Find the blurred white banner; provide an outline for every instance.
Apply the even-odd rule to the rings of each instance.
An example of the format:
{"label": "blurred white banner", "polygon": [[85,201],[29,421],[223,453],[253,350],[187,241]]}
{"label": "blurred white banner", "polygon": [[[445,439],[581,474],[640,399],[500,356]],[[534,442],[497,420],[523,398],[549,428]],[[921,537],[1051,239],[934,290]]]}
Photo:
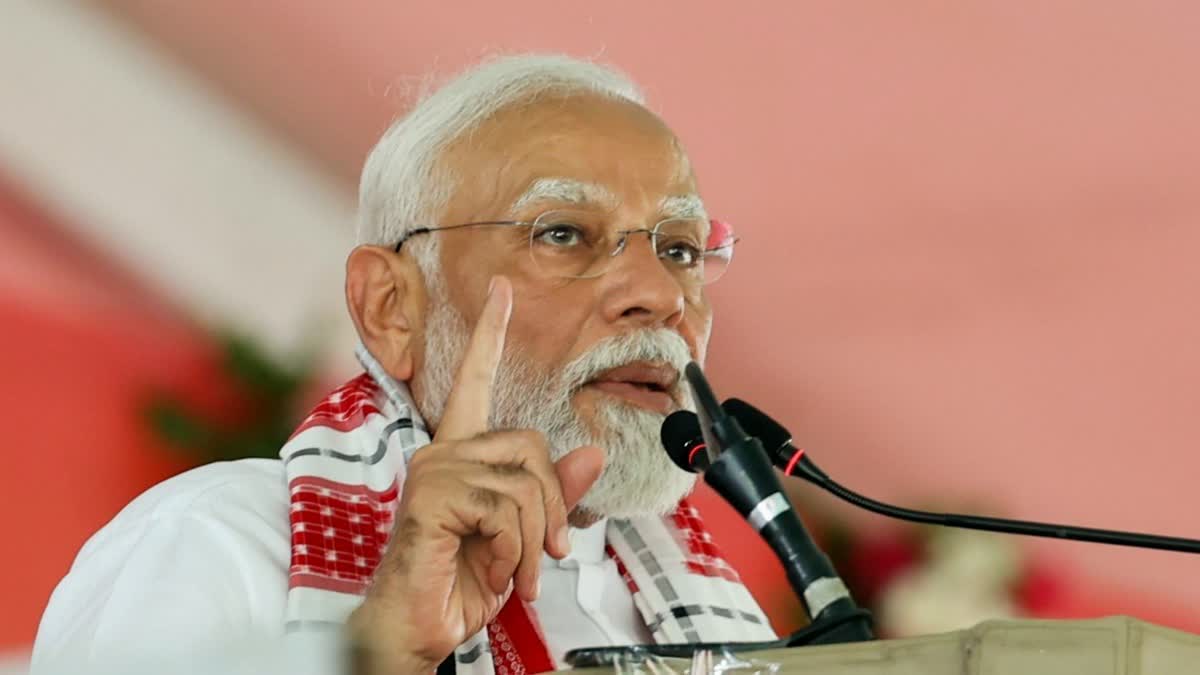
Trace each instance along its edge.
{"label": "blurred white banner", "polygon": [[0,169],[92,244],[210,324],[231,326],[259,338],[273,350],[287,352],[309,343],[314,336],[348,363],[354,336],[342,305],[342,267],[352,243],[353,201],[349,186],[341,185],[299,152],[144,41],[136,32],[107,15],[74,2],[21,2],[0,5],[0,24],[5,26],[0,52]]}

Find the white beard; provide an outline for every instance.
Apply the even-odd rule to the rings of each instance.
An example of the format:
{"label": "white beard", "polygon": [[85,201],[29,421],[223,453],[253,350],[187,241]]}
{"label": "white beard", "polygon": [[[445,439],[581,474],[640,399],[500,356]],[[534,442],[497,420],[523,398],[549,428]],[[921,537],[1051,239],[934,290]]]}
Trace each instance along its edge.
{"label": "white beard", "polygon": [[[538,372],[514,345],[507,343],[494,385],[490,421],[491,429],[532,429],[545,434],[554,461],[582,445],[598,445],[606,452],[604,471],[578,504],[578,508],[596,516],[619,518],[670,513],[693,486],[697,477],[676,467],[661,446],[660,428],[666,416],[618,401],[603,399],[597,403],[594,432],[572,407],[571,395],[598,373],[638,360],[665,362],[681,372],[691,357],[685,342],[676,332],[666,329],[650,329],[604,339],[561,369],[557,377]],[[414,396],[424,417],[435,429],[440,420],[469,339],[469,328],[460,313],[450,303],[441,280],[428,277],[430,307],[425,334],[425,362],[414,378]]]}

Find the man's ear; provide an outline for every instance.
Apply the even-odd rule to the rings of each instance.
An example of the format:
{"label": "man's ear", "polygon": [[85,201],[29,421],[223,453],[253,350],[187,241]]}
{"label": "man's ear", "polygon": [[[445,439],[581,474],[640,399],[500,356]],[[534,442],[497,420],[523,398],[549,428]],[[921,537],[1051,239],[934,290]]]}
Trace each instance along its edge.
{"label": "man's ear", "polygon": [[398,255],[389,248],[365,245],[354,248],[347,259],[345,288],[347,305],[359,336],[365,346],[391,376],[401,381],[411,380],[415,366],[415,340],[419,333],[425,302],[423,278],[411,257]]}

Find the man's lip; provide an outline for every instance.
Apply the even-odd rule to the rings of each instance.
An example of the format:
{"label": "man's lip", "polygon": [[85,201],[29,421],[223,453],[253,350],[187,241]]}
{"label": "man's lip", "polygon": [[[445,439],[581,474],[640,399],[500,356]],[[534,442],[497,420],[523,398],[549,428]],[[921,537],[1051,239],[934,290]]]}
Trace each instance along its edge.
{"label": "man's lip", "polygon": [[640,362],[634,362],[604,371],[593,377],[589,384],[600,382],[623,382],[631,384],[648,386],[669,393],[675,389],[679,379],[679,371],[672,366],[660,363]]}
{"label": "man's lip", "polygon": [[596,390],[606,395],[613,396],[623,400],[630,404],[665,415],[671,413],[677,406],[675,399],[670,392],[649,389],[642,386],[622,381],[613,381],[604,380],[590,382],[586,387]]}
{"label": "man's lip", "polygon": [[678,406],[677,391],[678,393],[679,371],[674,367],[660,363],[642,362],[634,362],[604,371],[585,384],[607,395],[614,396],[634,405],[663,414],[669,414]]}

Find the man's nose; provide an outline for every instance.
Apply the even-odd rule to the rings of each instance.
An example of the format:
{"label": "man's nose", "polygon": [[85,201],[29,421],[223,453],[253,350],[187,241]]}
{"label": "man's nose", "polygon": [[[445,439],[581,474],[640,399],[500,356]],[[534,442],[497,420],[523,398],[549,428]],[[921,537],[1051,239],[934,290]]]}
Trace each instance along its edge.
{"label": "man's nose", "polygon": [[630,323],[638,327],[663,326],[673,328],[682,321],[685,304],[685,292],[676,277],[669,272],[658,257],[650,234],[644,231],[627,234],[624,246],[611,262],[604,276],[606,289],[603,304],[605,319],[612,323]]}

